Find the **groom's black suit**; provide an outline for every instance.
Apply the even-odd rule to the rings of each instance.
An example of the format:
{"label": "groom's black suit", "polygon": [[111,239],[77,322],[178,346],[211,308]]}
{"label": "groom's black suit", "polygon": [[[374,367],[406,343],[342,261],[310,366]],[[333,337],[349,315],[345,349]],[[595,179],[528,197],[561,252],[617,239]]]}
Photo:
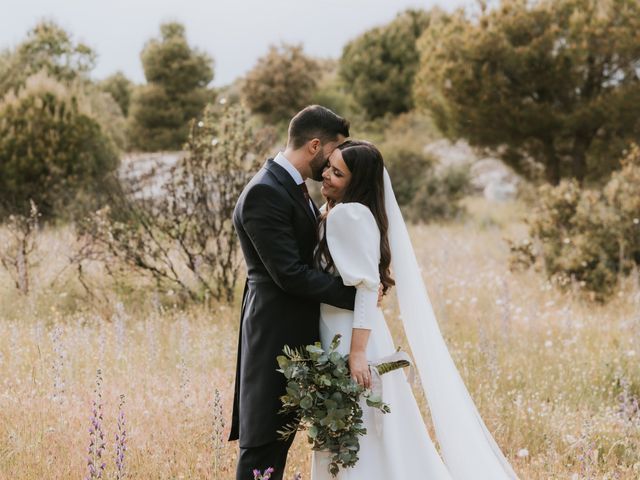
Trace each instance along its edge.
{"label": "groom's black suit", "polygon": [[253,479],[252,471],[255,467],[263,470],[270,466],[277,468],[272,478],[280,480],[290,442],[279,441],[277,431],[292,419],[278,413],[281,407],[280,396],[285,393],[285,378],[277,369],[276,357],[281,354],[284,345],[296,347],[313,343],[319,340],[319,303],[326,303],[346,309],[354,309],[355,288],[344,286],[340,278],[313,269],[313,254],[317,241],[317,221],[302,191],[285,168],[270,159],[244,189],[235,207],[233,219],[247,266],[247,277],[242,304],[233,412],[230,440],[240,439],[240,458],[238,464],[237,480]]}

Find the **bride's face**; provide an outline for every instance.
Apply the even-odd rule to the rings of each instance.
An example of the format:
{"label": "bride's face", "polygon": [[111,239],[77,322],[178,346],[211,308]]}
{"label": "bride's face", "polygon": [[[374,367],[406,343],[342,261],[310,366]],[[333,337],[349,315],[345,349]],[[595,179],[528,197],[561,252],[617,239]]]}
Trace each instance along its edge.
{"label": "bride's face", "polygon": [[323,179],[321,187],[321,192],[324,197],[337,203],[341,202],[344,195],[344,193],[351,179],[351,174],[345,162],[339,149],[335,149],[328,159],[328,164],[322,175]]}

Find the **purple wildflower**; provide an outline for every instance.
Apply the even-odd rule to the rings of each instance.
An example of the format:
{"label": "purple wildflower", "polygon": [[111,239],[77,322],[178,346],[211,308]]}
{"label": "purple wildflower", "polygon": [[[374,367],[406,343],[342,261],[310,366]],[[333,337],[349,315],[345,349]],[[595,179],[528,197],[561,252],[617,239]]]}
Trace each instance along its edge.
{"label": "purple wildflower", "polygon": [[125,464],[126,440],[127,440],[126,427],[124,411],[125,396],[121,393],[120,397],[119,412],[117,426],[118,432],[115,437],[116,441],[116,461],[115,459],[116,467],[116,480],[120,480],[124,479],[126,475]]}
{"label": "purple wildflower", "polygon": [[102,478],[106,465],[103,461],[102,456],[105,449],[104,434],[102,427],[102,421],[103,417],[102,410],[102,394],[101,389],[102,381],[101,370],[98,368],[96,378],[96,387],[94,391],[95,395],[93,403],[91,422],[91,427],[89,428],[90,440],[88,451],[89,456],[87,465],[89,474],[85,480],[97,479]]}
{"label": "purple wildflower", "polygon": [[269,467],[263,472],[265,473],[261,473],[259,469],[255,469],[253,470],[254,480],[268,480],[271,478],[271,474],[275,471],[273,467]]}

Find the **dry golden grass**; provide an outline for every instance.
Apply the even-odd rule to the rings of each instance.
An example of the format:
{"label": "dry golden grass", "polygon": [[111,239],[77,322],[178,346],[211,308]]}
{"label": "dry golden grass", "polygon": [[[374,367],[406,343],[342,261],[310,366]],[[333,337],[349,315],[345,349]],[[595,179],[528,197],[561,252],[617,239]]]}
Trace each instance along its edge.
{"label": "dry golden grass", "polygon": [[[227,432],[232,395],[237,335],[238,306],[172,308],[170,294],[154,295],[148,286],[114,285],[97,270],[91,273],[95,285],[103,284],[100,299],[88,300],[68,270],[51,285],[73,246],[71,231],[65,229],[43,233],[40,265],[34,271],[34,292],[27,298],[20,297],[3,271],[0,277],[0,479],[61,479],[85,477],[96,373],[101,368],[106,471],[115,473],[114,455],[119,395],[124,394],[128,444],[125,461],[129,479],[233,479],[236,443],[215,450],[214,432],[223,420]],[[609,305],[594,305],[574,293],[563,294],[551,288],[539,272],[510,273],[507,268],[508,249],[501,238],[523,234],[518,205],[497,205],[475,200],[469,202],[472,218],[464,224],[413,227],[412,235],[434,307],[450,350],[487,425],[522,479],[640,479],[640,414],[632,404],[640,398],[640,288],[636,281],[627,281]],[[299,471],[308,479],[309,453],[300,434],[289,456],[287,480]],[[393,299],[385,302],[386,316],[398,344],[406,346]],[[214,397],[217,388],[224,402],[224,420],[215,415]],[[422,393],[415,390],[428,422],[428,413]]]}

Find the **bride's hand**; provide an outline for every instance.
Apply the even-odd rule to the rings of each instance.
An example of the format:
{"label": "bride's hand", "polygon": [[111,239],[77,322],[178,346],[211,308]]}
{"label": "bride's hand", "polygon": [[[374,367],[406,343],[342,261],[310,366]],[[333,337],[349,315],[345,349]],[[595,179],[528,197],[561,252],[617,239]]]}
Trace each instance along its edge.
{"label": "bride's hand", "polygon": [[349,357],[348,361],[352,379],[367,389],[371,387],[371,375],[365,352],[363,351],[351,351]]}
{"label": "bride's hand", "polygon": [[377,307],[380,308],[382,307],[382,301],[384,294],[383,286],[381,283],[379,286],[378,292]]}

